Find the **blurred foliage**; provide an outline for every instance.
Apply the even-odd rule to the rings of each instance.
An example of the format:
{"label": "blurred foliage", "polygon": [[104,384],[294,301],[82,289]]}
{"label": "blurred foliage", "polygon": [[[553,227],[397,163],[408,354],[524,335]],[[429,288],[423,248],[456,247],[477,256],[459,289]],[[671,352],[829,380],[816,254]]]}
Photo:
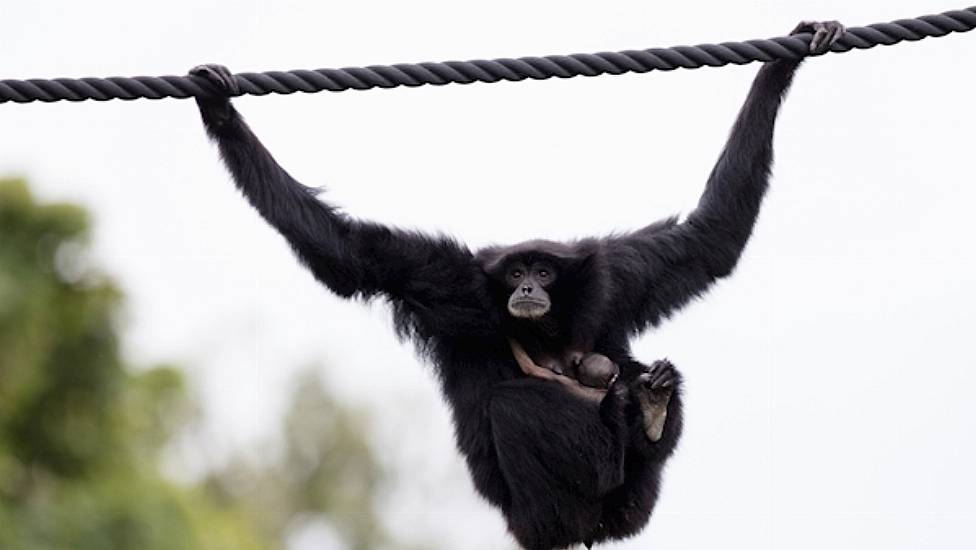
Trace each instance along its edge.
{"label": "blurred foliage", "polygon": [[256,464],[246,456],[240,456],[210,477],[208,487],[229,502],[236,502],[254,518],[259,529],[269,535],[288,532],[290,524],[324,518],[351,549],[362,550],[380,547],[393,548],[392,543],[385,537],[377,517],[372,512],[374,498],[382,487],[383,476],[363,436],[363,429],[358,415],[344,408],[330,395],[312,371],[306,371],[297,379],[291,405],[284,422],[283,436],[284,442],[275,461],[269,465]]}
{"label": "blurred foliage", "polygon": [[86,254],[90,221],[85,209],[70,204],[37,204],[24,180],[0,180],[0,548],[7,550],[146,550],[169,549],[243,550],[283,548],[287,539],[308,524],[327,525],[346,549],[395,548],[385,535],[374,512],[375,497],[382,487],[383,476],[364,438],[361,416],[338,404],[315,375],[307,374],[299,379],[283,429],[283,444],[273,460],[256,463],[241,455],[194,487],[168,480],[159,471],[166,444],[194,419],[195,409],[179,370],[169,365],[135,371],[127,366],[120,354],[118,313],[124,297],[111,279],[93,268]]}

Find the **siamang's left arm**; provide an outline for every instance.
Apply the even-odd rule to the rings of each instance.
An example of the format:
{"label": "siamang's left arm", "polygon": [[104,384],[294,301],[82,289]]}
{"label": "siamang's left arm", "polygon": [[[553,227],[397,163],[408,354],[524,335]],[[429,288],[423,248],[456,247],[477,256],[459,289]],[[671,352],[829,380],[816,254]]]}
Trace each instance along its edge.
{"label": "siamang's left arm", "polygon": [[[654,324],[703,292],[717,279],[729,275],[734,268],[752,232],[767,187],[773,152],[772,144],[775,121],[783,98],[789,88],[800,60],[781,60],[765,64],[758,72],[724,149],[707,182],[705,190],[695,210],[680,225],[673,219],[665,220],[628,235],[608,239],[607,248],[614,290],[611,316],[635,332]],[[794,32],[815,32],[811,53],[822,53],[844,33],[844,27],[836,22],[821,23],[801,23]]]}
{"label": "siamang's left arm", "polygon": [[[320,282],[342,297],[360,296],[366,298],[382,293],[390,298],[395,306],[398,328],[423,338],[474,329],[471,325],[485,318],[473,288],[477,274],[470,251],[451,239],[398,230],[374,223],[352,219],[317,198],[315,191],[294,180],[277,162],[253,133],[227,97],[197,98],[207,133],[218,145],[221,155],[237,186],[261,215],[285,237],[299,258]],[[217,89],[230,96],[236,91],[234,78],[226,68],[218,65],[204,65],[190,72],[208,79]]]}

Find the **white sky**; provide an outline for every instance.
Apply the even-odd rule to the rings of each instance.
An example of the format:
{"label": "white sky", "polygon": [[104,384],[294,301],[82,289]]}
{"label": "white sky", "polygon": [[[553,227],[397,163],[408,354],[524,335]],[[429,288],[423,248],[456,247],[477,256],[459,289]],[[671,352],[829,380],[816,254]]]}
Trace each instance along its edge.
{"label": "white sky", "polygon": [[[640,359],[671,358],[687,376],[687,428],[651,524],[639,538],[613,548],[972,549],[976,482],[974,325],[976,254],[971,244],[976,183],[972,168],[976,33],[814,59],[802,68],[779,121],[774,181],[754,237],[735,276],[634,346]],[[188,365],[211,418],[207,437],[188,446],[189,462],[216,461],[228,449],[270,438],[292,371],[316,363],[343,396],[373,410],[377,447],[394,468],[410,473],[386,504],[385,516],[396,536],[451,548],[489,549],[511,544],[499,515],[477,498],[454,446],[448,415],[427,368],[393,337],[385,307],[342,302],[317,286],[292,258],[283,241],[238,196],[203,132],[192,101],[0,105],[0,174],[27,174],[43,199],[80,201],[96,211],[96,259],[123,282],[130,298],[128,352],[136,363],[175,360]],[[458,235],[474,246],[538,237],[565,238],[634,227],[693,206],[758,65],[570,80],[239,99],[237,105],[281,162],[305,184],[329,186],[328,199],[358,216]],[[966,7],[954,1],[645,2],[499,1],[478,4],[428,0],[405,2],[171,2],[5,2],[0,78],[180,74],[199,62],[222,62],[235,71],[303,68],[615,50],[785,35],[800,19],[838,19],[852,26]],[[535,214],[538,201],[552,205],[549,213]]]}

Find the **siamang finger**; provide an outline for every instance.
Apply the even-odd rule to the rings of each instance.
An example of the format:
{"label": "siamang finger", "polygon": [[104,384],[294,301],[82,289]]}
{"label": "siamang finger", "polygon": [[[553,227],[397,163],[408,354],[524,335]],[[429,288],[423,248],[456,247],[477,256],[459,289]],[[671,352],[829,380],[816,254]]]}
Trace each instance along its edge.
{"label": "siamang finger", "polygon": [[831,21],[824,23],[830,31],[830,34],[827,41],[828,47],[831,46],[839,40],[846,32],[846,27],[838,21]]}
{"label": "siamang finger", "polygon": [[815,31],[808,50],[812,53],[822,53],[822,48],[827,36],[828,32],[822,25],[818,25]]}
{"label": "siamang finger", "polygon": [[797,24],[797,25],[790,33],[790,35],[793,35],[805,33],[810,33],[814,32],[814,26],[817,22],[809,20],[804,20]]}
{"label": "siamang finger", "polygon": [[846,31],[845,27],[837,21],[826,21],[811,24],[815,34],[810,45],[810,52],[816,54],[821,54],[826,53],[835,42],[841,38]]}
{"label": "siamang finger", "polygon": [[215,64],[204,64],[192,68],[188,73],[194,76],[198,76],[204,78],[216,88],[221,94],[229,96],[238,95],[240,91],[240,88],[235,77],[226,66]]}

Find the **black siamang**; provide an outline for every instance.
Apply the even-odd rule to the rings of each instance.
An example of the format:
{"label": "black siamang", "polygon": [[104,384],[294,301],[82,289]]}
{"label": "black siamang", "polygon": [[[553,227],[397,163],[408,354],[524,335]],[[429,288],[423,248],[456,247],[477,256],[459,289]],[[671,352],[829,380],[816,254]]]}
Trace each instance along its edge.
{"label": "black siamang", "polygon": [[[367,298],[382,295],[390,302],[399,335],[412,339],[433,364],[452,411],[457,443],[479,493],[504,514],[511,534],[527,549],[550,549],[622,538],[637,534],[648,521],[658,495],[662,467],[676,445],[682,428],[681,375],[665,360],[646,367],[631,356],[629,340],[705,291],[715,280],[731,273],[753,229],[767,185],[771,162],[774,121],[800,60],[784,60],[766,63],[759,71],[696,209],[682,223],[672,217],[630,233],[569,243],[534,241],[473,252],[453,239],[394,229],[349,217],[317,197],[317,192],[300,184],[278,165],[227,99],[238,89],[228,69],[213,64],[194,68],[190,73],[206,78],[225,96],[197,97],[205,126],[240,190],[264,218],[280,232],[316,278],[339,296]],[[840,23],[804,23],[793,32],[814,32],[811,53],[823,53],[844,32]]]}

